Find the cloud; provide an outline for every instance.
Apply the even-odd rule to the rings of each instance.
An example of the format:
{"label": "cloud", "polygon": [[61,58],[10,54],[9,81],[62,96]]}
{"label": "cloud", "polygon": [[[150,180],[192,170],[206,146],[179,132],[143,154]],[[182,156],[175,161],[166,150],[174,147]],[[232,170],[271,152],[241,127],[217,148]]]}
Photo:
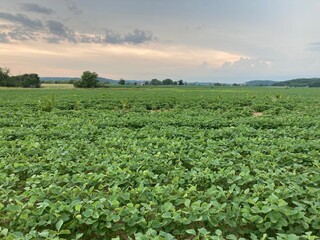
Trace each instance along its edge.
{"label": "cloud", "polygon": [[124,41],[123,36],[120,36],[122,35],[112,30],[107,30],[106,33],[105,42],[111,44],[120,44],[124,43]]}
{"label": "cloud", "polygon": [[232,63],[230,62],[225,62],[221,67],[221,69],[229,70],[233,69],[234,70],[253,69],[262,69],[267,68],[272,64],[270,63],[272,62],[259,59],[247,57],[241,57],[239,60]]}
{"label": "cloud", "polygon": [[30,29],[30,28],[22,26],[20,26],[17,24],[0,24],[0,28],[2,31],[2,41],[0,42],[11,42],[11,40],[19,41],[23,41],[34,40],[36,39],[39,32],[40,31]]}
{"label": "cloud", "polygon": [[51,14],[55,12],[52,9],[41,6],[35,3],[21,3],[20,5],[22,9],[26,11],[31,12],[37,13],[50,15]]}
{"label": "cloud", "polygon": [[8,36],[11,38],[9,39],[20,41],[35,40],[36,38],[36,33],[27,29],[26,29],[22,27],[14,27],[9,30],[11,31],[8,31]]}
{"label": "cloud", "polygon": [[66,3],[69,10],[74,13],[74,14],[79,15],[83,13],[81,9],[80,9],[76,3],[70,0],[65,0]]}
{"label": "cloud", "polygon": [[22,26],[27,27],[33,29],[39,29],[43,28],[43,24],[38,20],[33,20],[29,18],[25,15],[21,14],[16,14],[16,15],[8,13],[2,12],[0,12],[0,18],[11,22],[20,24]]}
{"label": "cloud", "polygon": [[56,37],[49,37],[45,39],[48,41],[46,42],[54,44],[59,44],[61,40],[60,38]]}
{"label": "cloud", "polygon": [[148,31],[145,31],[136,29],[131,33],[127,33],[124,38],[124,41],[131,44],[141,44],[153,40],[153,36],[152,32]]}
{"label": "cloud", "polygon": [[[66,40],[73,43],[76,43],[77,41],[76,37],[74,32],[65,26],[60,22],[51,20],[49,20],[48,22],[47,20],[47,25],[49,32],[50,33],[54,36],[52,37],[47,38],[48,41],[52,43],[58,43],[61,41]],[[54,42],[53,40],[54,38]]]}
{"label": "cloud", "polygon": [[320,42],[311,42],[313,43],[309,43],[306,48],[306,50],[311,51],[320,51]]}
{"label": "cloud", "polygon": [[247,57],[241,57],[236,61],[232,62],[228,61],[224,62],[220,68],[214,69],[213,74],[214,76],[219,78],[222,80],[233,79],[236,75],[238,81],[242,81],[256,79],[267,79],[271,75],[274,70],[275,65],[272,61],[257,58]]}
{"label": "cloud", "polygon": [[154,39],[152,32],[148,31],[140,30],[136,29],[131,32],[122,35],[119,33],[112,30],[106,30],[106,36],[104,37],[100,35],[88,33],[82,33],[76,32],[68,28],[58,21],[54,21],[50,20],[47,24],[49,31],[53,36],[46,38],[49,43],[59,43],[62,41],[66,40],[72,43],[82,43],[105,44],[109,44],[113,45],[128,44],[137,45],[149,42]]}
{"label": "cloud", "polygon": [[[66,41],[74,44],[79,43],[106,44],[116,45],[125,44],[138,45],[148,43],[155,39],[153,33],[150,31],[135,29],[133,31],[122,34],[112,30],[106,30],[106,35],[104,36],[88,32],[82,33],[68,27],[61,22],[54,20],[48,20],[43,23],[38,19],[32,19],[20,13],[15,14],[0,12],[0,18],[10,22],[10,24],[4,24],[0,25],[3,33],[1,36],[1,42],[7,42],[11,40],[17,41],[40,40],[44,40],[50,43],[58,44]],[[38,11],[47,12],[42,7],[36,4],[23,4],[24,7],[32,8],[32,11]]]}
{"label": "cloud", "polygon": [[99,43],[104,43],[105,40],[101,36],[97,35],[85,34],[80,34],[77,36],[78,42],[83,43],[94,43],[98,44]]}
{"label": "cloud", "polygon": [[0,43],[6,43],[10,42],[7,34],[2,32],[1,34],[0,32]]}
{"label": "cloud", "polygon": [[[39,43],[30,41],[23,44],[15,44],[15,52],[10,48],[0,48],[0,57],[7,59],[8,64],[11,62],[20,67],[14,70],[24,72],[34,68],[41,75],[55,74],[52,76],[77,76],[90,67],[100,75],[112,78],[139,79],[149,79],[156,78],[163,79],[168,78],[183,79],[189,81],[193,78],[198,81],[202,80],[207,76],[215,76],[213,68],[217,68],[227,61],[232,62],[239,60],[240,56],[204,48],[194,48],[187,45],[170,45],[155,41],[148,44],[132,45],[134,44],[83,44],[85,43],[74,44],[70,43],[60,44]],[[207,62],[208,67],[207,72],[198,66],[204,61]],[[123,71],[123,66],[126,66],[126,72]],[[67,75],[70,71],[74,72]]]}
{"label": "cloud", "polygon": [[126,44],[124,43],[136,45],[146,43],[151,41],[154,39],[153,34],[151,31],[148,31],[136,29],[131,32],[122,35],[119,33],[115,32],[112,30],[107,30],[106,35],[105,42],[109,44]]}

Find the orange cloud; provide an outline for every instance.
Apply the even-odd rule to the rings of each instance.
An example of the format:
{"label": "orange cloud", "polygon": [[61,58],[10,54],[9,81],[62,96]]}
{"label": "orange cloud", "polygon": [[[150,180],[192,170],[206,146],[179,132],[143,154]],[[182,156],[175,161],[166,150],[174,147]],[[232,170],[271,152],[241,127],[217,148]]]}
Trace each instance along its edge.
{"label": "orange cloud", "polygon": [[5,66],[11,68],[13,73],[32,72],[36,72],[43,76],[79,76],[85,70],[89,70],[98,72],[100,76],[119,78],[121,77],[147,79],[158,74],[162,75],[167,74],[175,75],[176,71],[182,68],[196,68],[200,66],[205,62],[207,67],[212,68],[219,68],[226,62],[236,62],[242,57],[238,55],[210,49],[197,48],[180,45],[167,45],[159,43],[146,44],[142,45],[129,45],[131,44],[117,45],[81,44],[60,44],[32,43],[23,43],[0,44],[0,66]]}

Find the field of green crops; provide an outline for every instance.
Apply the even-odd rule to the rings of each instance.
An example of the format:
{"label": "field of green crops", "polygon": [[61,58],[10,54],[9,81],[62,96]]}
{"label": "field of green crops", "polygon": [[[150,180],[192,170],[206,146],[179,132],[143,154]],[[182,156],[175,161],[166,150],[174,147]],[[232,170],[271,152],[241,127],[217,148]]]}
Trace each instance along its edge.
{"label": "field of green crops", "polygon": [[134,239],[138,240],[165,239],[320,239],[320,90],[304,88],[288,89],[283,88],[211,87],[174,87],[168,88],[116,88],[84,90],[74,89],[0,89],[0,239]]}

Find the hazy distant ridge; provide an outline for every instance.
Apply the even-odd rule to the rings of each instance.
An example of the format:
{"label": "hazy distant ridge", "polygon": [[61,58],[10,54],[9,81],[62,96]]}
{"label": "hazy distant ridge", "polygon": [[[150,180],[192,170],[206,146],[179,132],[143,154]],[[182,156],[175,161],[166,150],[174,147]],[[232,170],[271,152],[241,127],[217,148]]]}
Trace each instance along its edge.
{"label": "hazy distant ridge", "polygon": [[277,82],[272,86],[280,86],[297,87],[320,87],[320,78],[300,78],[298,79],[289,80],[285,81]]}
{"label": "hazy distant ridge", "polygon": [[271,86],[276,83],[277,83],[276,81],[268,80],[254,80],[246,82],[246,85],[251,86]]}
{"label": "hazy distant ridge", "polygon": [[246,82],[246,85],[251,86],[278,86],[297,87],[320,87],[320,78],[298,78],[300,79],[295,79],[283,81],[279,81],[263,80],[255,80]]}
{"label": "hazy distant ridge", "polygon": [[[283,81],[263,80],[252,80],[245,83],[245,85],[250,86],[277,86],[298,87],[320,87],[320,78],[298,78],[300,79],[295,79]],[[74,77],[41,77],[40,80],[44,82],[66,82],[72,80],[80,80],[80,78]],[[118,84],[119,80],[115,80],[101,77],[98,77],[98,80],[103,83]],[[208,82],[189,82],[189,84],[202,85],[213,85],[216,83]],[[143,80],[126,80],[126,83],[134,84],[135,83],[146,82]],[[226,85],[232,85],[230,84],[223,84]]]}

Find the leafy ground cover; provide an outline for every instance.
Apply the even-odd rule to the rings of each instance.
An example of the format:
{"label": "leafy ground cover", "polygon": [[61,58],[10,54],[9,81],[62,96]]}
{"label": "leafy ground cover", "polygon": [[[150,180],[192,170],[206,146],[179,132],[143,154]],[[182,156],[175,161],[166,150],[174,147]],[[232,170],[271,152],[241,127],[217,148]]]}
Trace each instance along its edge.
{"label": "leafy ground cover", "polygon": [[183,87],[179,88],[129,88],[88,90],[70,89],[23,89],[0,90],[0,239],[196,239],[317,239],[320,235],[320,164],[320,93],[317,89],[251,88],[242,87],[212,88]]}

